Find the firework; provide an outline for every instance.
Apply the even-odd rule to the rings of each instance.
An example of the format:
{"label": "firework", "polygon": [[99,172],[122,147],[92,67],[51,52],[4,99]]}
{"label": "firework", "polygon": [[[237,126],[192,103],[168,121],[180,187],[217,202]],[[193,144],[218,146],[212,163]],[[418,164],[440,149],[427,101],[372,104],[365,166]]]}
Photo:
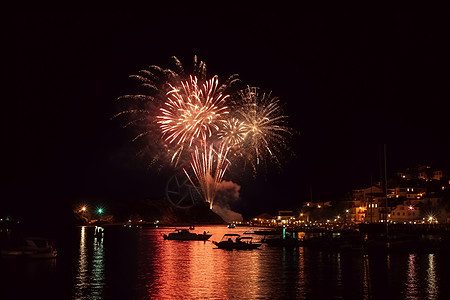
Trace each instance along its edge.
{"label": "firework", "polygon": [[208,145],[205,144],[200,147],[196,147],[192,156],[191,166],[196,178],[197,184],[195,184],[194,180],[189,176],[188,172],[184,170],[186,175],[194,186],[199,186],[205,201],[209,203],[211,210],[212,208],[217,186],[222,180],[229,163],[226,157],[227,155],[227,151],[225,147],[220,147],[218,151],[214,148],[212,144]]}
{"label": "firework", "polygon": [[226,122],[226,116],[228,113],[228,108],[225,104],[225,100],[228,96],[216,92],[218,83],[218,78],[214,77],[204,83],[201,89],[198,85],[198,80],[196,76],[191,76],[189,81],[181,82],[182,88],[178,89],[173,87],[167,94],[167,100],[161,109],[161,115],[157,116],[157,122],[160,126],[163,137],[170,144],[174,143],[180,145],[187,143],[191,147],[197,140],[205,141],[219,131],[222,124]]}
{"label": "firework", "polygon": [[137,94],[123,96],[119,99],[129,100],[129,108],[119,113],[115,117],[124,115],[130,117],[125,126],[135,126],[139,130],[133,141],[144,140],[145,149],[149,149],[154,161],[170,162],[175,167],[181,166],[192,184],[198,188],[204,199],[212,206],[217,185],[222,179],[233,159],[239,157],[244,158],[255,166],[264,158],[276,158],[277,153],[285,143],[285,137],[289,134],[289,130],[285,125],[285,117],[281,111],[278,99],[271,96],[271,94],[259,93],[258,89],[249,87],[237,93],[233,93],[230,87],[239,81],[237,74],[231,76],[221,85],[217,76],[207,77],[205,63],[194,58],[194,66],[192,74],[187,75],[180,61],[174,57],[175,66],[173,70],[152,66],[131,76],[139,82],[141,91]]}
{"label": "firework", "polygon": [[244,138],[241,143],[246,152],[245,156],[254,166],[260,164],[263,159],[267,158],[279,162],[277,154],[287,145],[286,140],[290,133],[290,129],[285,125],[287,117],[283,113],[280,107],[279,98],[272,97],[271,93],[260,93],[258,88],[249,87],[239,92],[238,103],[236,106],[236,114],[242,122],[242,130]]}
{"label": "firework", "polygon": [[225,146],[230,148],[234,148],[234,147],[238,148],[243,142],[246,136],[248,131],[246,126],[244,122],[236,118],[232,117],[227,119],[223,125],[222,129],[219,133],[219,137],[222,141]]}

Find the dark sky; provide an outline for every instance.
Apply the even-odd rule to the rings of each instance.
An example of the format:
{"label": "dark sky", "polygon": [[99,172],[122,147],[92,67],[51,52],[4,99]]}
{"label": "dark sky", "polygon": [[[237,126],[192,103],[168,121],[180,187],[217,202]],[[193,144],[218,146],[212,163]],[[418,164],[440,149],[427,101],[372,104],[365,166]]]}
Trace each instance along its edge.
{"label": "dark sky", "polygon": [[448,30],[448,7],[411,5],[391,6],[362,5],[276,6],[229,4],[212,6],[172,5],[166,7],[101,5],[15,7],[7,8],[2,23],[2,68],[6,76],[2,91],[2,169],[1,198],[6,207],[28,205],[34,209],[38,204],[73,203],[95,199],[105,202],[132,197],[161,198],[168,174],[157,172],[135,157],[136,148],[131,141],[133,132],[121,128],[121,123],[109,120],[119,109],[116,97],[134,91],[129,75],[149,65],[170,66],[170,57],[175,54],[189,69],[194,55],[207,62],[209,74],[225,77],[237,72],[244,82],[270,91],[281,99],[289,116],[289,123],[299,134],[294,139],[282,169],[252,178],[233,178],[241,187],[240,211],[250,215],[266,211],[300,208],[302,201],[309,200],[311,186],[314,200],[321,201],[339,198],[352,189],[379,179],[380,145],[386,144],[388,172],[393,172],[422,163],[437,168],[450,169],[450,152],[448,106],[449,53]]}

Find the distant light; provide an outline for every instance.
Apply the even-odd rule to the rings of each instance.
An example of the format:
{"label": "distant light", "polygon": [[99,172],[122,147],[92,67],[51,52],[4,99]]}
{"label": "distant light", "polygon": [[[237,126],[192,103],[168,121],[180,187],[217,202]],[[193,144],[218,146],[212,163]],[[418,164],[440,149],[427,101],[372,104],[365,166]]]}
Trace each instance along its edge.
{"label": "distant light", "polygon": [[84,211],[82,212],[86,211],[87,207],[86,209],[86,206],[83,206],[81,209],[81,211]]}
{"label": "distant light", "polygon": [[98,214],[102,214],[103,213],[103,209],[102,208],[98,208],[97,212]]}
{"label": "distant light", "polygon": [[410,210],[414,210],[414,208],[411,204],[409,207]]}

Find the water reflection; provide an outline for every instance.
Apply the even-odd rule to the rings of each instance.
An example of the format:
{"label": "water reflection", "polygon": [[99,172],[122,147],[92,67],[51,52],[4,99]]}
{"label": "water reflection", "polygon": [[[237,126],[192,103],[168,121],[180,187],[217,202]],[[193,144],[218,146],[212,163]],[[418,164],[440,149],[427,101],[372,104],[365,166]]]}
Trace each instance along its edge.
{"label": "water reflection", "polygon": [[298,250],[299,254],[298,267],[299,272],[298,273],[297,285],[298,287],[298,298],[301,299],[305,299],[306,297],[306,286],[307,278],[305,270],[305,264],[304,249],[305,248],[301,247]]}
{"label": "water reflection", "polygon": [[428,254],[428,261],[427,278],[426,276],[427,282],[427,299],[438,299],[439,293],[438,282],[436,274],[435,254]]}
{"label": "water reflection", "polygon": [[99,228],[95,227],[95,235],[88,231],[88,227],[83,226],[81,229],[80,238],[79,257],[77,263],[78,268],[76,274],[75,290],[73,299],[104,299],[105,275],[104,246],[103,248],[103,235],[98,235],[97,233]]}
{"label": "water reflection", "polygon": [[[366,255],[358,252],[340,253],[329,251],[321,251],[302,247],[293,249],[272,247],[263,244],[260,249],[248,251],[229,251],[218,249],[209,241],[178,241],[164,240],[161,235],[173,231],[169,228],[145,229],[137,231],[125,230],[108,231],[106,242],[95,237],[93,228],[81,228],[79,249],[77,255],[74,299],[178,299],[183,298],[206,299],[330,299],[384,299],[388,298],[401,299],[438,299],[445,295],[447,287],[442,284],[442,271],[437,266],[444,258],[435,254],[414,254],[402,253]],[[213,235],[211,240],[220,240],[224,233],[231,233],[229,228],[217,226],[197,228],[197,232],[210,231]],[[248,228],[234,228],[233,233],[243,234]],[[108,256],[105,262],[105,248]]]}
{"label": "water reflection", "polygon": [[407,267],[407,277],[405,285],[405,298],[408,299],[418,299],[418,278],[416,268],[417,268],[416,263],[417,254],[409,254],[408,258]]}
{"label": "water reflection", "polygon": [[370,299],[371,297],[370,295],[372,294],[371,289],[371,285],[370,266],[369,255],[364,255],[363,258],[363,299]]}
{"label": "water reflection", "polygon": [[[261,265],[264,261],[260,259],[260,251],[227,251],[218,249],[209,241],[165,241],[161,239],[155,241],[155,236],[149,235],[145,237],[147,244],[155,243],[159,246],[146,249],[145,260],[151,263],[140,270],[145,275],[139,277],[146,280],[147,298],[177,298],[181,295],[189,295],[195,298],[209,298],[220,297],[231,298],[235,295],[246,295],[251,298],[259,295],[259,291],[267,285],[261,286],[260,278],[267,276]],[[216,238],[221,235],[216,233]]]}
{"label": "water reflection", "polygon": [[[31,260],[23,258],[0,258],[0,299],[114,299],[251,299],[450,299],[449,270],[449,257],[444,253],[393,253],[389,255],[382,253],[363,254],[358,252],[340,253],[301,247],[297,249],[270,247],[264,244],[258,250],[242,251],[229,251],[218,249],[210,242],[194,241],[190,242],[166,241],[160,236],[173,230],[147,228],[136,230],[120,228],[107,228],[106,237],[96,238],[93,227],[83,227],[76,231],[76,248],[63,247],[57,248],[60,255],[56,260]],[[229,229],[224,226],[198,228],[198,232],[208,231],[213,233],[212,240],[219,240]],[[232,232],[242,234],[249,228],[235,228]]]}

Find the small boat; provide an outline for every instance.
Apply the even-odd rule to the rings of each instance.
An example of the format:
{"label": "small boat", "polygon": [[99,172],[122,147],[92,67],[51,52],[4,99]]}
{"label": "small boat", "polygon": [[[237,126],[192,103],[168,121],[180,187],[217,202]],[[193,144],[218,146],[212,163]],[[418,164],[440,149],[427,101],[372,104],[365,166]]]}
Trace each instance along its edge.
{"label": "small boat", "polygon": [[198,234],[190,232],[186,229],[177,229],[173,232],[168,234],[168,235],[164,234],[163,237],[166,240],[184,240],[182,241],[191,240],[200,240],[205,241],[209,239],[212,235],[205,232],[202,233],[204,234]]}
{"label": "small boat", "polygon": [[9,248],[0,250],[3,257],[14,257],[37,258],[57,258],[57,251],[54,247],[52,241],[46,238],[40,237],[27,237],[20,241],[20,243],[14,247]]}
{"label": "small boat", "polygon": [[283,227],[282,234],[278,237],[267,238],[263,240],[270,246],[287,247],[298,247],[303,245],[303,240],[299,239],[297,233],[288,231],[284,228]]}
{"label": "small boat", "polygon": [[234,249],[239,250],[246,250],[255,249],[261,246],[261,244],[259,243],[253,243],[252,238],[253,237],[242,237],[238,234],[225,234],[219,243],[214,241],[213,242],[217,247],[221,249],[232,250]]}
{"label": "small boat", "polygon": [[28,237],[24,239],[25,245],[21,247],[24,256],[30,258],[57,258],[57,251],[54,247],[52,241],[46,238],[40,237]]}
{"label": "small boat", "polygon": [[227,227],[230,228],[235,228],[236,227],[235,223],[230,223],[230,225],[229,223]]}

